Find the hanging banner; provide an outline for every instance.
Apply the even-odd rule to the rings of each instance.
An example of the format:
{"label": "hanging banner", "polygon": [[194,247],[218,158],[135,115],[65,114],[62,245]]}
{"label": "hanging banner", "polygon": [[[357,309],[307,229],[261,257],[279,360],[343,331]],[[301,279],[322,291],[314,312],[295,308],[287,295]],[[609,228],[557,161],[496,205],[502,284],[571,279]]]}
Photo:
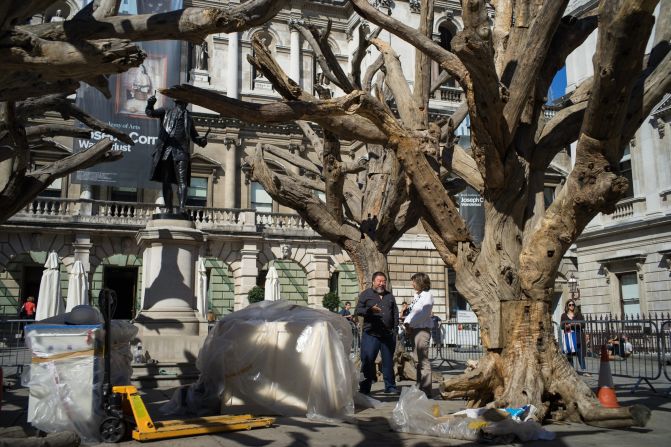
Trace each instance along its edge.
{"label": "hanging banner", "polygon": [[[160,183],[150,181],[151,156],[158,137],[160,121],[145,115],[146,101],[155,91],[180,83],[181,51],[181,41],[163,41],[139,42],[134,43],[146,53],[146,57],[142,65],[119,75],[114,75],[109,78],[109,84],[112,95],[110,99],[105,98],[100,92],[86,84],[82,84],[77,93],[76,105],[91,115],[126,133],[135,142],[133,146],[120,141],[115,141],[113,148],[123,152],[123,158],[114,162],[100,164],[74,173],[71,180],[75,183],[104,185],[116,187],[150,188],[157,189],[161,187]],[[183,8],[183,0],[126,0],[121,3],[119,15],[151,14],[175,10]],[[109,136],[97,130],[90,139],[74,139],[74,151],[79,152],[92,146],[98,141]],[[172,106],[172,100],[156,93],[158,101],[155,108]]]}
{"label": "hanging banner", "polygon": [[468,187],[458,195],[457,193],[460,214],[463,218],[472,237],[475,244],[479,246],[483,240],[484,234],[485,217],[484,204],[484,200],[475,189]]}

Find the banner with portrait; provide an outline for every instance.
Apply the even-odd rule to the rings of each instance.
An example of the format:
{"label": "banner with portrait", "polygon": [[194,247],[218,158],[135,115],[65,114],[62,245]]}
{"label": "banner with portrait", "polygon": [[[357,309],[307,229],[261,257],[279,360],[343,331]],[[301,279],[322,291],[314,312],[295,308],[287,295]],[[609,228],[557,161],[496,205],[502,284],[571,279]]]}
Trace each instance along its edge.
{"label": "banner with portrait", "polygon": [[470,187],[466,187],[466,189],[457,195],[457,201],[459,208],[459,213],[463,218],[472,237],[475,244],[480,245],[483,239],[484,235],[485,218],[484,201],[483,197],[474,189]]}
{"label": "banner with portrait", "polygon": [[[123,152],[123,158],[114,162],[100,164],[74,173],[71,178],[74,183],[91,184],[131,188],[161,188],[160,183],[150,181],[151,155],[156,144],[160,126],[159,120],[147,117],[145,111],[147,99],[161,88],[166,88],[181,82],[181,53],[182,43],[178,41],[161,40],[157,41],[135,43],[147,54],[141,65],[118,75],[113,75],[108,79],[112,98],[108,99],[100,92],[87,84],[82,84],[77,93],[76,104],[86,112],[129,135],[135,144],[130,145],[120,141],[115,141],[113,148]],[[128,0],[121,3],[119,15],[154,14],[183,8],[183,0]],[[92,146],[98,141],[109,136],[96,130],[90,139],[74,139],[74,151],[79,152]],[[173,100],[156,93],[158,101],[155,107],[170,107]]]}

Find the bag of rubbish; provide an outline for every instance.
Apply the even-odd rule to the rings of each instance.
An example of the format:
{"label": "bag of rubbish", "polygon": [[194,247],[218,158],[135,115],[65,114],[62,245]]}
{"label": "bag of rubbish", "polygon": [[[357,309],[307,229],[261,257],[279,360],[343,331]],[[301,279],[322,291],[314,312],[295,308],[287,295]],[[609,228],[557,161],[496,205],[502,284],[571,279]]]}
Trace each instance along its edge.
{"label": "bag of rubbish", "polygon": [[549,440],[554,439],[555,434],[544,429],[535,421],[530,420],[524,421],[514,421],[507,411],[493,408],[482,408],[465,410],[446,416],[441,415],[440,408],[437,402],[429,400],[416,384],[408,388],[403,389],[398,403],[392,413],[391,426],[395,431],[427,435],[436,437],[477,441],[511,442],[514,436],[523,441],[544,439]]}
{"label": "bag of rubbish", "polygon": [[[532,405],[527,405],[519,409],[499,409],[483,407],[481,408],[463,410],[453,414],[456,416],[461,416],[475,418],[484,422],[482,429],[483,436],[488,439],[497,439],[500,441],[514,435],[522,441],[537,440],[551,440],[555,438],[555,433],[546,430],[536,421],[529,419],[537,409]],[[525,420],[519,419],[521,415]]]}
{"label": "bag of rubbish", "polygon": [[452,415],[442,416],[437,402],[430,401],[416,384],[408,388],[403,388],[400,398],[392,414],[391,426],[394,431],[434,436],[445,438],[477,441],[481,439],[481,421],[473,418]]}

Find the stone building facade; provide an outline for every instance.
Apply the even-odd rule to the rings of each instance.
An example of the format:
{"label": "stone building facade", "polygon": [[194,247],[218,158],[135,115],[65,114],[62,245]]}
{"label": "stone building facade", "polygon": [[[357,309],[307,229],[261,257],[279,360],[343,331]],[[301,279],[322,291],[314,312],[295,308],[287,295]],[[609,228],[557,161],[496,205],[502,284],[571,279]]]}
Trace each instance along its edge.
{"label": "stone building facade", "polygon": [[[194,148],[189,210],[198,228],[206,233],[207,241],[199,255],[205,260],[208,277],[210,308],[217,317],[247,305],[247,293],[255,285],[263,285],[265,273],[271,264],[279,270],[283,298],[303,305],[320,306],[324,294],[331,290],[337,291],[342,301],[355,301],[360,289],[352,264],[340,248],[322,239],[296,214],[272,201],[259,185],[246,178],[242,161],[245,149],[262,142],[293,150],[306,150],[307,142],[297,125],[252,125],[235,120],[221,118],[207,110],[194,106],[193,115],[200,132],[212,127],[207,148]],[[116,288],[120,299],[116,318],[131,318],[139,311],[142,292],[142,254],[135,240],[136,233],[143,228],[162,202],[159,189],[116,188],[75,184],[69,179],[62,179],[4,225],[0,234],[0,314],[15,315],[21,301],[30,295],[36,296],[44,263],[49,252],[56,251],[61,262],[62,296],[66,295],[68,273],[76,259],[83,262],[89,278],[91,296],[95,298],[102,287]],[[246,58],[251,52],[251,40],[256,34],[265,39],[281,65],[307,90],[312,90],[319,71],[313,52],[290,25],[292,21],[301,20],[326,27],[327,17],[333,20],[331,44],[338,59],[345,68],[356,44],[353,38],[360,23],[347,1],[293,1],[291,10],[284,10],[269,24],[240,33],[208,36],[205,60],[201,48],[183,45],[183,81],[245,100],[266,103],[280,98],[269,83],[247,63]],[[389,254],[390,279],[399,303],[412,297],[409,279],[414,272],[423,271],[431,275],[437,303],[436,312],[443,318],[448,317],[449,302],[446,297],[447,270],[424,233],[418,228],[403,237]],[[461,100],[461,91],[455,88],[445,88],[436,94],[435,113],[450,114]],[[85,2],[72,0],[59,3],[34,19],[49,22],[58,8],[67,17],[74,15]],[[457,30],[460,22],[454,14],[446,15],[446,2],[436,26],[437,40],[441,29]],[[410,47],[405,42],[401,48],[409,79],[413,78]],[[37,153],[35,164],[61,158],[67,153]],[[185,1],[186,6],[197,6],[238,3],[234,1]],[[407,2],[398,2],[396,8],[414,20],[418,18]],[[344,152],[355,158],[361,148],[344,141]],[[277,162],[277,170],[296,169]],[[44,122],[59,121],[57,116],[46,116]],[[450,2],[455,9],[459,2]],[[67,147],[72,141],[63,140]]]}
{"label": "stone building facade", "polygon": [[[669,124],[671,117],[671,95],[667,94],[660,104],[655,107],[630,142],[620,163],[620,170],[629,177],[630,187],[626,197],[617,204],[615,212],[610,215],[599,215],[589,224],[575,245],[571,255],[576,259],[583,312],[598,315],[632,315],[668,313],[671,309],[671,170],[671,138]],[[596,34],[592,34],[567,60],[567,91],[572,90],[582,81],[593,74],[592,56],[596,47]],[[652,38],[645,52],[651,52]]]}
{"label": "stone building facade", "polygon": [[[294,151],[310,150],[309,144],[297,125],[254,125],[219,116],[195,105],[192,109],[199,132],[212,127],[207,148],[194,147],[189,213],[207,239],[200,253],[207,267],[209,306],[216,317],[247,306],[247,293],[255,284],[263,285],[266,270],[273,264],[279,270],[283,297],[300,304],[320,307],[323,295],[333,289],[343,301],[355,301],[359,288],[350,260],[340,248],[320,238],[298,215],[272,201],[260,186],[245,176],[244,150],[263,142]],[[118,290],[121,301],[116,318],[131,318],[138,312],[142,289],[142,254],[134,238],[162,203],[158,182],[155,189],[79,185],[66,178],[54,184],[22,212],[13,217],[0,231],[0,315],[14,315],[21,300],[36,293],[47,252],[56,251],[61,261],[63,297],[72,263],[81,259],[88,274],[93,298],[104,285]],[[671,244],[667,198],[671,190],[669,177],[668,106],[661,105],[653,116],[655,125],[644,124],[630,150],[635,195],[621,202],[615,215],[597,217],[563,262],[556,286],[556,320],[568,295],[567,280],[573,272],[579,278],[584,312],[615,312],[614,297],[632,271],[639,282],[641,311],[668,309],[669,271]],[[301,21],[325,27],[329,18],[332,22],[330,43],[336,57],[346,70],[356,46],[360,20],[346,0],[296,0],[266,25],[243,32],[208,36],[205,49],[183,44],[182,81],[242,100],[264,103],[280,99],[268,81],[247,62],[253,36],[264,39],[280,64],[305,90],[312,91],[321,74],[313,52],[291,23]],[[468,307],[454,287],[453,273],[446,267],[419,226],[402,237],[389,254],[390,280],[399,303],[411,299],[410,276],[420,270],[431,276],[437,314],[445,320]],[[434,40],[446,46],[462,26],[460,1],[436,1]],[[435,115],[450,115],[464,98],[459,87],[446,84],[435,93],[429,109]],[[546,177],[546,195],[551,200],[570,167],[570,151],[558,155]],[[385,31],[379,35],[399,53],[407,80],[414,79],[413,47]],[[386,2],[395,16],[411,26],[419,21],[415,1]],[[52,20],[58,9],[71,18],[85,1],[67,0],[55,4],[34,20]],[[591,65],[588,47],[568,61],[569,85],[583,75],[572,69]],[[343,154],[356,159],[366,150],[353,142],[342,142]],[[238,0],[185,0],[185,6],[234,4]],[[36,153],[35,164],[60,158],[68,154],[49,151]],[[372,49],[363,62],[370,65],[377,55]],[[296,170],[277,161],[274,167],[279,170]],[[46,116],[45,122],[60,120],[55,116]]]}

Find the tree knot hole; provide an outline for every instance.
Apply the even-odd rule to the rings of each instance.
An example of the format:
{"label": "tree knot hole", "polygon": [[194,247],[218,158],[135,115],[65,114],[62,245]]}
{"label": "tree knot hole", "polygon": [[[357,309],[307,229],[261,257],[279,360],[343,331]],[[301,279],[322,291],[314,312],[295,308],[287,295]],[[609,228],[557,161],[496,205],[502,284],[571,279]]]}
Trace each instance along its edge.
{"label": "tree knot hole", "polygon": [[508,285],[512,285],[514,279],[514,275],[512,271],[511,272],[510,270],[506,272],[505,277],[506,282]]}

